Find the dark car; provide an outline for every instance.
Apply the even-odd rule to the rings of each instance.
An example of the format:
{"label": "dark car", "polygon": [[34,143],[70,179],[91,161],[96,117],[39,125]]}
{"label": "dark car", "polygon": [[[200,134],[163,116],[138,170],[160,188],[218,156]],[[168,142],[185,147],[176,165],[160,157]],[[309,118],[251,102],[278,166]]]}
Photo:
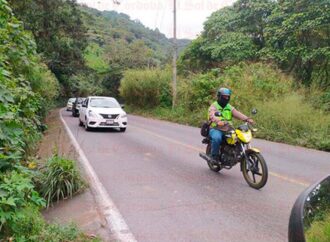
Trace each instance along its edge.
{"label": "dark car", "polygon": [[85,99],[86,98],[78,97],[77,97],[73,103],[72,110],[72,116],[74,117],[78,117],[79,115],[79,111],[83,102]]}

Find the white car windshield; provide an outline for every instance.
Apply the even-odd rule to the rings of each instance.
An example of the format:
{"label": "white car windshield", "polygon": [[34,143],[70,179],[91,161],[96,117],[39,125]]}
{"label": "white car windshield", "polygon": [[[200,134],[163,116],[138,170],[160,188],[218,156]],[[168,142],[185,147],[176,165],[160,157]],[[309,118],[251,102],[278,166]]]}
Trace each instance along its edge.
{"label": "white car windshield", "polygon": [[106,108],[119,108],[120,106],[118,102],[114,99],[102,98],[92,98],[90,101],[90,105],[91,107]]}

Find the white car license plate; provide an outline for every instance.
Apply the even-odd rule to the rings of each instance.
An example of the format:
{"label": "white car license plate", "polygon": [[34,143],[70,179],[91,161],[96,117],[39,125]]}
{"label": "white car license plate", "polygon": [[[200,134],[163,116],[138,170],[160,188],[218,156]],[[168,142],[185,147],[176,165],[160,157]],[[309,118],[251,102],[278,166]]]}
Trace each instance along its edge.
{"label": "white car license plate", "polygon": [[114,122],[114,120],[106,120],[106,124],[113,124]]}

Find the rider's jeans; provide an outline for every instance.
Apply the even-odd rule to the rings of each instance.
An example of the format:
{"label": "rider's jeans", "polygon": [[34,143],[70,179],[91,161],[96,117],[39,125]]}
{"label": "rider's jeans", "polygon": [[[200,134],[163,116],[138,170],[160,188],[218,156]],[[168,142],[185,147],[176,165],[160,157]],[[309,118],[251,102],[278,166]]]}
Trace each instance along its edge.
{"label": "rider's jeans", "polygon": [[211,139],[211,155],[214,156],[218,156],[219,152],[219,149],[223,139],[224,133],[222,131],[215,129],[211,128],[209,132],[209,135]]}

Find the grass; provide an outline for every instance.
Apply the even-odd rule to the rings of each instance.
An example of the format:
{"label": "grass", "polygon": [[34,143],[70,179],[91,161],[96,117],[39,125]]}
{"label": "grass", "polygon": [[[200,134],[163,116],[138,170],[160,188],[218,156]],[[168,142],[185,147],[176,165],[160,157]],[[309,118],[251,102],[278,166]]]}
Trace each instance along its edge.
{"label": "grass", "polygon": [[320,110],[315,109],[309,104],[304,101],[303,97],[298,94],[293,93],[292,95],[283,98],[279,100],[275,100],[262,103],[258,106],[260,113],[256,119],[259,123],[260,129],[259,137],[274,141],[287,143],[301,146],[323,150],[330,151],[330,115]]}
{"label": "grass", "polygon": [[328,212],[324,220],[321,220],[313,222],[310,228],[305,232],[306,242],[329,242],[330,240],[330,212]]}
{"label": "grass", "polygon": [[[277,142],[281,142],[289,144],[302,146],[321,150],[330,151],[330,115],[314,108],[310,105],[304,102],[303,96],[296,93],[291,94],[293,95],[288,95],[277,101],[273,100],[262,102],[255,102],[254,105],[258,110],[258,114],[254,118],[257,124],[258,132],[256,137]],[[207,117],[207,106],[200,110],[190,111],[181,106],[174,109],[161,107],[150,109],[143,109],[130,106],[126,106],[127,113],[132,113],[148,117],[156,118],[193,126],[198,127]],[[249,115],[248,111],[244,112]]]}
{"label": "grass", "polygon": [[76,166],[75,161],[71,160],[55,155],[47,161],[45,168],[42,172],[42,182],[40,191],[42,195],[46,201],[48,207],[55,201],[63,199],[71,198],[75,194],[81,191],[85,187],[85,183],[82,178]]}
{"label": "grass", "polygon": [[210,71],[206,73],[182,77],[178,76],[178,97],[177,101],[178,105],[175,109],[171,109],[171,76],[168,70],[157,69],[151,70],[134,70],[126,71],[121,81],[120,92],[127,104],[127,110],[140,115],[196,126],[207,118],[207,111],[211,102],[215,101],[216,91],[221,85],[230,88],[233,92],[230,103],[240,111],[249,116],[251,108],[256,108],[260,111],[254,118],[259,129],[257,137],[273,141],[323,150],[330,151],[330,113],[318,106],[313,106],[313,96],[307,88],[299,87],[291,76],[284,73],[272,65],[263,63],[242,63],[229,67],[220,72]]}

